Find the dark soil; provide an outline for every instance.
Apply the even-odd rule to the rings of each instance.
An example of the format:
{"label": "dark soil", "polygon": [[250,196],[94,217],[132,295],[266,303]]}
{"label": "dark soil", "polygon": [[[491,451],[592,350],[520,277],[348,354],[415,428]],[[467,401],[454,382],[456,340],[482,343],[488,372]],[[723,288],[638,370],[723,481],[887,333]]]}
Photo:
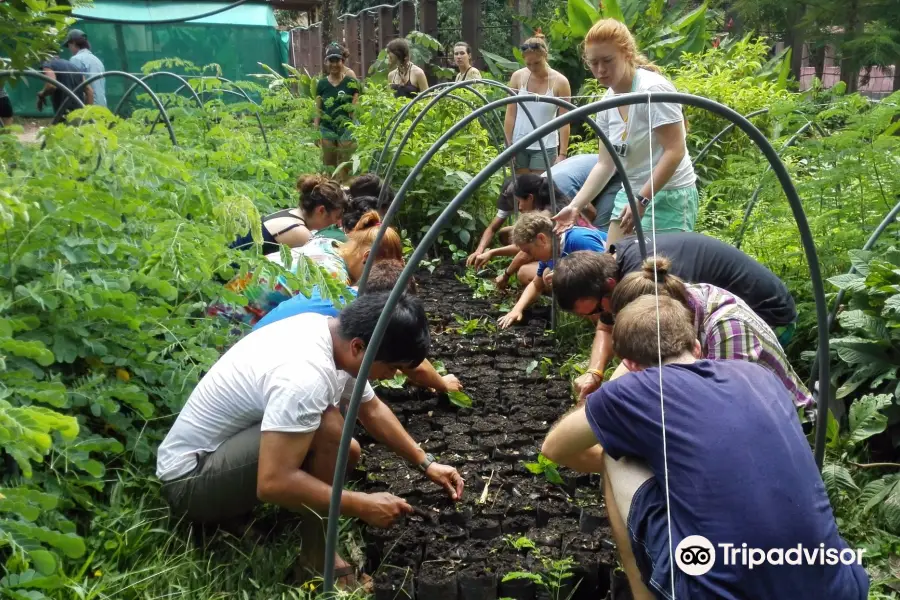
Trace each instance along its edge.
{"label": "dark soil", "polygon": [[[573,577],[566,579],[567,585],[579,584],[573,599],[601,599],[609,595],[616,560],[598,478],[559,469],[566,486],[551,485],[542,475],[531,474],[522,461],[535,461],[547,430],[572,405],[569,382],[556,373],[565,356],[558,354],[555,340],[544,333],[550,319],[549,308],[539,307],[527,312],[521,323],[503,332],[480,329],[468,335],[459,335],[454,314],[466,320],[484,317],[493,325],[502,314],[489,301],[473,299],[470,289],[455,278],[460,269],[442,265],[431,276],[424,270],[416,277],[433,332],[430,360],[443,362],[448,371],[458,376],[474,404],[470,410],[454,406],[446,397],[416,388],[376,390],[418,442],[440,462],[458,468],[467,483],[462,503],[454,504],[443,491],[359,429],[358,438],[364,449],[360,472],[367,474],[357,487],[365,492],[390,491],[421,510],[387,530],[365,528],[367,571],[375,574],[375,597],[406,597],[415,590],[421,599],[540,598],[547,592],[526,579],[501,583],[506,573],[543,573],[546,566],[520,538],[528,538],[547,559],[573,558]],[[538,367],[527,374],[528,364],[548,356],[554,363],[546,379]],[[486,503],[479,502],[487,485]]]}

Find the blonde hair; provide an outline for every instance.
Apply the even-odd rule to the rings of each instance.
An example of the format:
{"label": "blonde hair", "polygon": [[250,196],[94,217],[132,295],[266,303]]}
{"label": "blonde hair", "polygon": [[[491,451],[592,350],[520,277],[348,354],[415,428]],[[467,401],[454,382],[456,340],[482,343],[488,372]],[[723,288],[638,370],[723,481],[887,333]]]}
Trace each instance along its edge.
{"label": "blonde hair", "polygon": [[[633,301],[617,315],[612,334],[614,351],[620,358],[631,360],[641,366],[648,367],[659,366],[660,354],[663,363],[693,350],[696,339],[691,312],[676,299],[661,295],[658,300],[652,295],[642,295]],[[659,332],[657,328],[657,315],[659,320]]]}
{"label": "blonde hair", "polygon": [[515,224],[512,234],[513,245],[520,246],[534,243],[538,235],[542,233],[548,236],[552,235],[553,224],[550,218],[545,213],[537,211],[532,211],[522,214]]}
{"label": "blonde hair", "polygon": [[615,316],[627,306],[641,296],[657,294],[673,298],[689,309],[689,296],[684,282],[678,277],[669,273],[671,262],[665,257],[658,256],[654,258],[647,258],[643,263],[641,271],[629,273],[616,285],[610,298],[612,314]]}
{"label": "blonde hair", "polygon": [[640,53],[633,35],[625,24],[614,19],[602,19],[593,25],[586,35],[582,46],[589,44],[611,43],[616,46],[618,50],[624,54],[633,67],[645,69],[657,73],[661,73],[660,68],[651,62],[644,54]]}
{"label": "blonde hair", "polygon": [[[526,40],[521,44],[520,49],[523,53],[528,52],[537,52],[546,59],[549,54],[549,49],[546,40],[546,38],[539,28],[534,31],[534,36]],[[524,49],[529,46],[533,46],[535,45],[539,47],[535,49],[532,48]]]}
{"label": "blonde hair", "polygon": [[[377,211],[371,210],[364,214],[351,232],[347,234],[348,241],[342,245],[340,251],[342,255],[364,252],[372,247],[381,224],[381,218]],[[393,228],[389,227],[385,232],[374,260],[403,260],[401,238]]]}

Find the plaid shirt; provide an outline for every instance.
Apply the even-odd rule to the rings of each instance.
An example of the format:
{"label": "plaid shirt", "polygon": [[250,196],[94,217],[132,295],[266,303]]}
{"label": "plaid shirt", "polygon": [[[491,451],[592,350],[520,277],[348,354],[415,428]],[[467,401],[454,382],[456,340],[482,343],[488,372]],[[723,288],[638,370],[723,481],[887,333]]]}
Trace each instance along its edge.
{"label": "plaid shirt", "polygon": [[808,419],[815,404],[815,400],[790,365],[774,332],[742,299],[720,288],[707,284],[686,285],[694,312],[694,322],[699,340],[708,359],[717,360],[735,359],[756,362],[772,371],[781,381],[793,397],[795,406],[802,409]]}

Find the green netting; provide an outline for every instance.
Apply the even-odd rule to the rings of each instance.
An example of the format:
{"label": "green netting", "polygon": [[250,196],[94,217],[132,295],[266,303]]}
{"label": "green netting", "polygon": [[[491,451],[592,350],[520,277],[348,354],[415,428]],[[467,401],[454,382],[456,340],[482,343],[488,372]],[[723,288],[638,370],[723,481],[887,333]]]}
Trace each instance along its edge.
{"label": "green netting", "polygon": [[[80,20],[74,27],[85,31],[91,43],[93,52],[104,64],[106,70],[117,70],[138,74],[145,63],[166,58],[179,58],[201,66],[213,63],[220,65],[223,76],[233,81],[250,79],[251,74],[264,72],[258,63],[263,63],[284,74],[281,66],[288,54],[281,33],[277,30],[273,10],[269,5],[245,4],[233,9],[199,20],[182,23],[159,25],[114,24]],[[80,13],[125,20],[167,19],[204,13],[227,5],[227,2],[184,2],[172,3],[95,0],[93,6],[75,9]],[[43,84],[37,80],[10,82],[7,87],[17,115],[28,117],[52,117],[52,110],[48,107],[42,112],[36,111],[35,96]],[[107,79],[106,89],[108,106],[113,110],[131,83],[124,78],[111,77]],[[178,86],[174,79],[157,78],[147,83],[156,92],[173,92]],[[61,57],[69,58],[69,50],[61,50]],[[228,95],[226,101],[238,100]]]}

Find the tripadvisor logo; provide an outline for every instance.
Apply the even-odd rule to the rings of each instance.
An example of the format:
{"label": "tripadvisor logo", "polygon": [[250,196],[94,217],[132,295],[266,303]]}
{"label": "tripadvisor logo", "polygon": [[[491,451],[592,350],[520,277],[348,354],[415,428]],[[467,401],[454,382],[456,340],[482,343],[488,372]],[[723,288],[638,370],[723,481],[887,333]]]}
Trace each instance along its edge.
{"label": "tripadvisor logo", "polygon": [[782,566],[819,565],[861,565],[864,549],[838,548],[826,548],[824,544],[809,549],[801,544],[790,548],[773,548],[766,550],[748,547],[745,542],[739,546],[732,543],[721,543],[715,546],[704,536],[693,535],[685,538],[679,543],[675,551],[676,562],[681,571],[690,576],[702,576],[711,570],[719,557],[723,566],[742,566],[750,569],[762,565]]}

